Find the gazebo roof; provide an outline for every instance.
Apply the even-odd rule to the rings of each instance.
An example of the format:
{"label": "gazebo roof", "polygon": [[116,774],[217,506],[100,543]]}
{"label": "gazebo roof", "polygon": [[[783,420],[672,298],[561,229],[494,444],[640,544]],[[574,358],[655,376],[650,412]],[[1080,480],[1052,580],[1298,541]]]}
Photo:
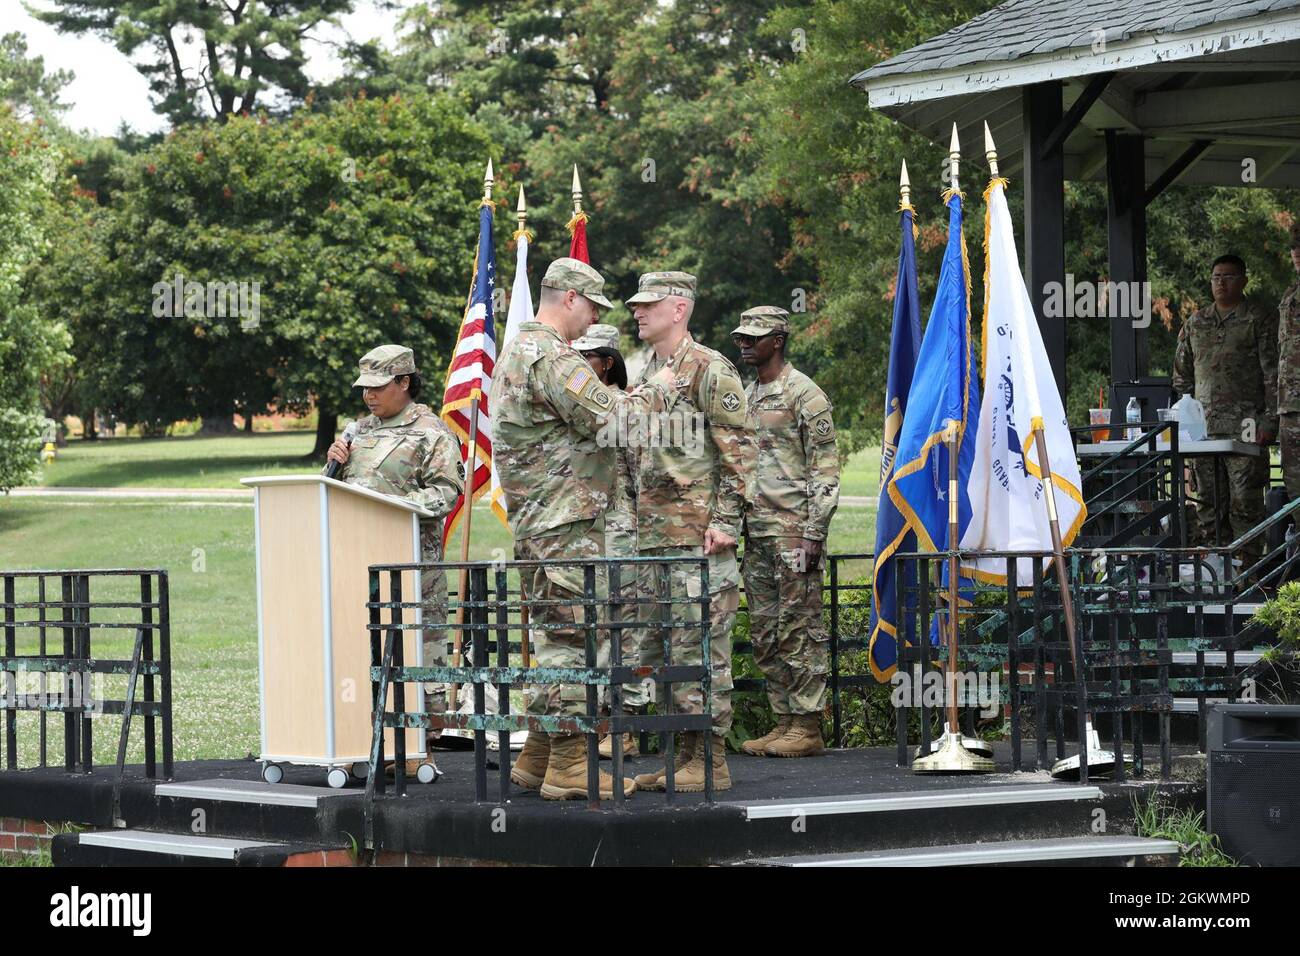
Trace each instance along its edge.
{"label": "gazebo roof", "polygon": [[[1300,186],[1300,0],[1258,0],[1214,3],[1207,0],[1011,0],[961,25],[855,75],[851,82],[868,93],[870,105],[937,142],[946,143],[954,120],[969,151],[979,148],[983,120],[989,121],[1008,175],[1021,167],[1022,87],[1055,80],[1063,84],[1065,109],[1080,121],[1070,128],[1063,144],[1066,179],[1102,179],[1106,157],[1103,132],[1110,129],[1144,136],[1149,181],[1168,171],[1181,182],[1222,185]],[[1253,183],[1244,174],[1244,161],[1252,160]]]}

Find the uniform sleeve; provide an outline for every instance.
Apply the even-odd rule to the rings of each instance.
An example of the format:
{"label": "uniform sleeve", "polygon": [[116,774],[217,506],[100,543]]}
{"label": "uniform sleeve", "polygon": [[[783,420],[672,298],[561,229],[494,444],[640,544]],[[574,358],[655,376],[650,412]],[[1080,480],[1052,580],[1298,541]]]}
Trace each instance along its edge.
{"label": "uniform sleeve", "polygon": [[808,512],[803,536],[809,540],[826,541],[829,525],[838,505],[840,471],[836,434],[833,422],[831,405],[824,395],[819,392],[807,398],[800,408],[800,416],[806,467]]}
{"label": "uniform sleeve", "polygon": [[431,447],[421,463],[418,489],[403,496],[407,500],[419,505],[440,519],[452,511],[464,490],[464,466],[461,460],[459,444],[453,435],[444,428],[433,428],[430,433],[433,439]]}
{"label": "uniform sleeve", "polygon": [[[536,386],[559,417],[585,436],[600,439],[600,432],[613,424],[620,409],[626,408],[624,414],[653,412],[665,408],[667,391],[663,383],[667,379],[658,376],[629,393],[604,386],[584,359],[576,352],[567,350],[556,352],[552,360],[539,362],[531,367],[536,378]],[[610,435],[609,446],[619,445],[616,436]]]}
{"label": "uniform sleeve", "polygon": [[1183,322],[1178,335],[1174,359],[1174,372],[1172,384],[1174,389],[1184,395],[1193,395],[1195,389],[1194,366],[1194,358],[1191,347],[1189,331],[1190,317]]}
{"label": "uniform sleeve", "polygon": [[1265,307],[1261,312],[1260,318],[1261,322],[1257,337],[1259,344],[1259,359],[1264,387],[1264,397],[1265,405],[1259,430],[1266,431],[1276,436],[1278,432],[1278,368],[1279,364],[1278,335],[1279,318],[1277,310]]}
{"label": "uniform sleeve", "polygon": [[701,394],[698,404],[704,410],[718,458],[717,493],[709,528],[735,538],[740,536],[750,477],[756,455],[752,432],[747,423],[747,406],[744,389],[736,372],[726,362],[714,361],[707,369],[701,380]]}

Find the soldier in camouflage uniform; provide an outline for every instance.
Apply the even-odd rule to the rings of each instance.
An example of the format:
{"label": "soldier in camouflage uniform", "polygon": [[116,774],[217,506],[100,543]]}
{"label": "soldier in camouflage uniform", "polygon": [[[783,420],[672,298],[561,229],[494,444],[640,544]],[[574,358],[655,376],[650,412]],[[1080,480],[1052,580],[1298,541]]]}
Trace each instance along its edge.
{"label": "soldier in camouflage uniform", "polygon": [[1283,473],[1288,498],[1293,500],[1300,497],[1300,221],[1296,221],[1290,229],[1290,256],[1298,277],[1287,289],[1279,305],[1279,366],[1278,389],[1279,432]]}
{"label": "soldier in camouflage uniform", "polygon": [[[636,450],[624,444],[615,446],[616,464],[613,495],[605,515],[604,554],[606,558],[633,558],[637,557],[636,538],[636,497],[635,484]],[[603,323],[591,326],[582,338],[573,342],[573,348],[585,357],[604,386],[626,391],[628,384],[627,371],[619,348],[620,336],[617,327]],[[627,628],[612,628],[610,633],[621,640],[622,661],[626,666],[638,662],[635,604],[617,605],[612,602],[615,596],[631,602],[636,596],[635,567],[630,565],[622,569],[617,596],[612,594],[608,619],[611,624],[626,624]],[[622,708],[625,713],[635,713],[649,702],[649,680],[623,686]],[[628,732],[624,737],[623,756],[635,756],[637,752],[636,736]],[[602,758],[612,758],[612,736],[607,734],[600,742],[599,751]],[[610,666],[610,644],[602,644],[598,667]],[[606,713],[610,705],[610,693],[602,687],[601,703]]]}
{"label": "soldier in camouflage uniform", "polygon": [[[667,419],[668,433],[640,447],[637,480],[637,546],[640,557],[707,556],[709,573],[712,754],[715,787],[723,791],[731,786],[725,755],[725,737],[731,726],[731,634],[739,602],[739,573],[736,554],[753,446],[746,424],[744,390],[736,369],[723,355],[694,341],[687,328],[696,298],[696,277],[680,271],[643,274],[637,294],[627,301],[636,317],[640,339],[655,347],[655,353],[642,372],[642,381],[672,366],[677,392]],[[665,574],[674,600],[702,597],[699,573],[684,566],[645,565],[638,575],[638,590],[642,600],[655,600]],[[682,792],[701,791],[704,785],[704,742],[700,734],[687,734],[673,782]],[[652,625],[661,609],[647,603],[640,608],[646,626],[640,639],[641,664],[652,666],[663,664],[663,630]],[[701,664],[701,631],[685,625],[671,629],[670,640],[674,665]],[[673,684],[673,708],[677,713],[701,714],[705,707],[700,683]],[[638,788],[665,789],[665,771],[637,776]],[[698,604],[672,606],[673,617],[689,620],[700,613]]]}
{"label": "soldier in camouflage uniform", "polygon": [[[552,263],[543,278],[538,314],[511,339],[496,363],[490,399],[494,422],[494,445],[514,541],[515,559],[528,560],[601,558],[604,551],[604,520],[613,496],[616,454],[613,444],[598,439],[611,416],[624,406],[643,412],[666,406],[673,379],[669,371],[634,394],[606,388],[570,342],[585,333],[600,309],[610,308],[599,272],[579,260],[564,257]],[[517,785],[539,789],[547,799],[586,798],[587,782],[584,738],[577,733],[531,734],[510,775]],[[580,668],[586,665],[583,607],[534,605],[531,622],[541,630],[536,655],[540,667]],[[520,579],[530,600],[540,602],[574,600],[584,595],[582,567],[559,566],[523,570]],[[540,688],[530,708],[534,713],[570,717],[586,713],[584,685],[564,684]],[[598,786],[603,797],[612,797],[613,779],[602,772]],[[626,780],[625,792],[636,790],[633,781]]]}
{"label": "soldier in camouflage uniform", "polygon": [[[1275,309],[1244,296],[1247,279],[1244,261],[1235,256],[1222,256],[1214,261],[1211,278],[1214,301],[1185,320],[1178,336],[1174,364],[1173,388],[1191,394],[1204,405],[1208,437],[1252,441],[1267,447],[1277,434],[1278,321]],[[1195,524],[1197,544],[1231,543],[1264,519],[1264,490],[1268,482],[1268,456],[1258,456],[1196,457],[1192,464],[1198,498]],[[1239,554],[1247,568],[1261,557],[1263,541],[1256,537]]]}
{"label": "soldier in camouflage uniform", "polygon": [[[442,534],[444,517],[451,512],[463,492],[464,472],[458,441],[445,423],[426,405],[415,402],[422,385],[411,349],[387,344],[370,351],[359,362],[359,375],[353,386],[364,388],[363,397],[372,414],[358,420],[352,444],[337,439],[326,454],[329,461],[342,464],[336,479],[410,501],[432,513],[432,518],[420,520],[421,562],[436,563],[443,561]],[[447,619],[447,587],[445,570],[420,574],[422,623],[442,625]],[[421,632],[424,666],[447,666],[445,631],[441,629],[425,626]],[[447,710],[446,684],[425,684],[426,706],[437,714]]]}
{"label": "soldier in camouflage uniform", "polygon": [[778,722],[772,731],[741,746],[746,754],[801,758],[823,752],[821,716],[825,703],[829,637],[823,626],[821,593],[825,543],[839,494],[839,460],[830,403],[821,388],[785,360],[785,345],[789,330],[788,312],[778,307],[762,306],[745,311],[733,335],[744,363],[757,369],[757,380],[749,386],[745,399],[757,449],[752,492],[746,507],[743,570],[755,662],[766,677],[768,698]]}

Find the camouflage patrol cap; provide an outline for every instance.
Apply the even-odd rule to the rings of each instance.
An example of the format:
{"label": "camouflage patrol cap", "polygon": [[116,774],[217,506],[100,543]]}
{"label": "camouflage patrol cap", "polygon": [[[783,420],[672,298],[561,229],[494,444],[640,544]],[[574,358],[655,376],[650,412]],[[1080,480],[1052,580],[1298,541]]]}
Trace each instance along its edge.
{"label": "camouflage patrol cap", "polygon": [[758,306],[743,312],[741,316],[742,322],[737,328],[733,330],[732,335],[744,335],[758,338],[774,333],[789,333],[788,311],[779,307],[771,306]]}
{"label": "camouflage patrol cap", "polygon": [[390,344],[375,348],[362,357],[358,366],[359,376],[352,385],[364,387],[381,387],[387,384],[397,376],[418,374],[412,350],[406,347]]}
{"label": "camouflage patrol cap", "polygon": [[671,294],[695,301],[696,297],[696,276],[683,272],[653,272],[644,274],[639,278],[638,293],[625,301],[630,305],[640,303],[647,303],[659,301]]}
{"label": "camouflage patrol cap", "polygon": [[565,291],[574,290],[601,308],[611,309],[612,305],[603,294],[604,281],[600,273],[588,264],[574,258],[562,257],[553,261],[548,268],[541,282],[541,286]]}
{"label": "camouflage patrol cap", "polygon": [[1289,231],[1290,245],[1292,249],[1300,248],[1300,218],[1292,223]]}
{"label": "camouflage patrol cap", "polygon": [[604,324],[592,324],[584,335],[572,343],[572,347],[579,352],[590,351],[603,348],[619,351],[620,336],[618,328],[612,325]]}

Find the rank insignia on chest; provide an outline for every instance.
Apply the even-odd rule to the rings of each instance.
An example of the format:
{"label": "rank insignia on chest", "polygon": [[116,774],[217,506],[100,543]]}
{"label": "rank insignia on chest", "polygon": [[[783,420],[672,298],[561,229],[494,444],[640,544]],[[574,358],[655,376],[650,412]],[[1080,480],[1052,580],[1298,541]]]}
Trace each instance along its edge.
{"label": "rank insignia on chest", "polygon": [[723,396],[721,400],[721,404],[724,409],[730,412],[736,411],[739,407],[741,403],[740,397],[733,391],[728,391]]}
{"label": "rank insignia on chest", "polygon": [[674,388],[680,389],[687,388],[690,384],[690,377],[681,377],[676,380],[674,384]]}
{"label": "rank insignia on chest", "polygon": [[572,374],[566,382],[565,389],[576,396],[580,396],[583,390],[593,378],[592,373],[587,369],[579,369]]}

